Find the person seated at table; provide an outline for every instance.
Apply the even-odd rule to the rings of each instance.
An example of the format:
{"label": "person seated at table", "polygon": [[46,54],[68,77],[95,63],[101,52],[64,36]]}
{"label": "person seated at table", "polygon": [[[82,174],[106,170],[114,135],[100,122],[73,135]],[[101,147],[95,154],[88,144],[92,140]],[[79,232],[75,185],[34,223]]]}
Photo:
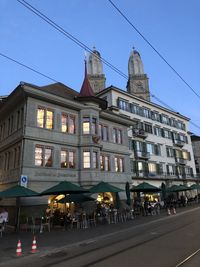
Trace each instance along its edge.
{"label": "person seated at table", "polygon": [[0,222],[1,224],[4,223],[8,222],[8,213],[5,208],[2,208],[2,212],[0,214]]}

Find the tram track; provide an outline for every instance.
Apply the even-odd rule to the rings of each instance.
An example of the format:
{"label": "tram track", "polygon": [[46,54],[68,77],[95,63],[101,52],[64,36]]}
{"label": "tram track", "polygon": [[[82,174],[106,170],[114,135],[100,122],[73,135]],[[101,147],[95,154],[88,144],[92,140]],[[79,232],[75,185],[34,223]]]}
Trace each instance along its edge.
{"label": "tram track", "polygon": [[[128,246],[125,247],[114,252],[99,258],[98,257],[98,251],[116,245],[125,241],[127,241],[137,237],[141,236],[141,232],[132,234],[123,238],[120,238],[114,241],[113,240],[102,246],[94,247],[98,240],[98,239],[94,240],[93,247],[88,250],[80,252],[81,253],[76,253],[73,255],[69,256],[69,254],[65,257],[63,253],[63,257],[58,260],[54,260],[50,262],[47,264],[41,265],[41,267],[51,267],[56,266],[65,262],[69,262],[74,259],[78,257],[81,257],[86,256],[95,252],[97,256],[95,260],[90,262],[86,264],[81,265],[81,267],[87,267],[92,266],[98,263],[102,262],[115,256],[123,253],[126,251],[131,250],[138,247],[153,241],[160,238],[176,232],[177,231],[185,228],[189,226],[191,227],[194,222],[190,222],[180,226],[175,227],[177,228],[171,229],[162,233],[157,233],[152,236],[151,233],[143,233],[148,237],[143,240],[132,245]],[[88,243],[88,249],[91,244],[92,243]],[[182,265],[178,265],[174,267],[184,266]],[[154,229],[150,232],[154,233]],[[155,228],[156,232],[158,228]],[[84,247],[87,247],[87,243],[86,246]],[[66,253],[67,255],[67,250]]]}
{"label": "tram track", "polygon": [[185,263],[189,263],[187,262],[191,261],[191,258],[192,260],[194,256],[195,257],[199,252],[200,254],[200,248],[188,256],[176,265],[174,266],[176,267],[180,267],[185,265]]}

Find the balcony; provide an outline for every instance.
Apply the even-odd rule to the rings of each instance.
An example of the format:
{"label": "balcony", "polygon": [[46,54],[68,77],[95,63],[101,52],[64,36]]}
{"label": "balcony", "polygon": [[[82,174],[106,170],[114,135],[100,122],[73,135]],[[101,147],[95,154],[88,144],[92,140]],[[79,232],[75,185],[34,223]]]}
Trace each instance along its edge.
{"label": "balcony", "polygon": [[149,152],[141,151],[135,151],[135,158],[138,158],[148,160],[150,157],[150,153]]}
{"label": "balcony", "polygon": [[185,165],[186,164],[186,160],[182,158],[176,158],[176,163],[177,163],[181,165]]}
{"label": "balcony", "polygon": [[133,129],[133,133],[132,131],[134,137],[138,137],[143,139],[147,138],[148,135],[147,134],[143,129]]}
{"label": "balcony", "polygon": [[184,141],[179,140],[175,139],[174,142],[175,145],[179,147],[183,147],[185,143]]}

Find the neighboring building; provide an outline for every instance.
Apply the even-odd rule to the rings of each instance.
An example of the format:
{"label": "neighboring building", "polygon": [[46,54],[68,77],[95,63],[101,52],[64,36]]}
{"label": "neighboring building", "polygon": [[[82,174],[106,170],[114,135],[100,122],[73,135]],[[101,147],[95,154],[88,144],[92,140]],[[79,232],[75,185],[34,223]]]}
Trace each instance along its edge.
{"label": "neighboring building", "polygon": [[195,135],[191,135],[192,146],[193,148],[194,156],[196,171],[199,178],[200,178],[200,136]]}
{"label": "neighboring building", "polygon": [[129,131],[130,143],[129,148],[132,153],[130,159],[132,180],[134,185],[138,184],[142,181],[146,181],[152,183],[156,186],[160,187],[163,182],[166,185],[171,185],[173,182],[177,184],[182,183],[194,183],[196,180],[196,173],[190,135],[188,127],[189,119],[178,113],[165,108],[150,101],[150,95],[147,75],[144,73],[143,64],[139,53],[133,49],[130,56],[128,65],[129,79],[127,88],[127,92],[114,86],[109,87],[101,91],[97,95],[108,101],[108,107],[119,115],[123,115],[130,119],[138,120],[132,131]]}
{"label": "neighboring building", "polygon": [[[66,180],[88,188],[101,181],[106,181],[125,190],[126,181],[131,182],[127,128],[135,123],[122,115],[116,114],[107,108],[107,101],[95,96],[91,88],[86,74],[80,93],[78,93],[70,88],[60,83],[53,84],[41,87],[26,83],[21,83],[8,97],[6,103],[0,107],[0,191],[18,183],[21,175],[28,176],[28,187],[36,191],[40,192],[52,186],[61,181]],[[34,204],[47,204],[47,197],[34,198]],[[30,199],[25,199],[27,204]]]}

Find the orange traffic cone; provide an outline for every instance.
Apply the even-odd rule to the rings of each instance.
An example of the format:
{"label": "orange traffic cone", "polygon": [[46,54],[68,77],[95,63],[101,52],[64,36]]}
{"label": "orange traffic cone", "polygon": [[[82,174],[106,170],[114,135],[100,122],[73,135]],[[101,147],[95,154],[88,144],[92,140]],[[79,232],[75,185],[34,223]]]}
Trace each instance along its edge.
{"label": "orange traffic cone", "polygon": [[16,252],[16,256],[22,256],[22,253],[21,242],[22,241],[18,240]]}
{"label": "orange traffic cone", "polygon": [[37,251],[36,237],[34,236],[32,244],[32,248],[31,253],[36,253]]}

